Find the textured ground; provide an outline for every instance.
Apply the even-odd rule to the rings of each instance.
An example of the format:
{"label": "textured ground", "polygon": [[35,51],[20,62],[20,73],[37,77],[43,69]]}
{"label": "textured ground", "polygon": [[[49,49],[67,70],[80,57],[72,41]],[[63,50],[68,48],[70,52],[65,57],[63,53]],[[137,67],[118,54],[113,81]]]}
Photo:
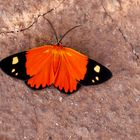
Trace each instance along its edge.
{"label": "textured ground", "polygon": [[[140,140],[140,1],[138,0],[66,0],[64,1],[58,0],[0,0],[0,59],[17,52],[56,41],[51,29],[44,17],[46,17],[51,20],[56,29],[58,34],[61,35],[70,28],[76,25],[80,24],[84,25],[72,31],[63,41],[63,44],[79,51],[85,54],[106,66],[113,72],[113,78],[102,85],[83,87],[76,93],[70,96],[62,94],[52,87],[41,91],[32,91],[21,81],[11,78],[0,71],[0,140]],[[53,11],[49,11],[53,8]]]}

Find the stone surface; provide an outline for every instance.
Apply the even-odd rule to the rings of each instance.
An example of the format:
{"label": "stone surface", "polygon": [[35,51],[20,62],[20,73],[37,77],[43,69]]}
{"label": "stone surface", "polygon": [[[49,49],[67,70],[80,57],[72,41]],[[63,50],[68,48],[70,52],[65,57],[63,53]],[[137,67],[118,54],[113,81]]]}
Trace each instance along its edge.
{"label": "stone surface", "polygon": [[26,0],[0,0],[0,59],[17,52],[27,50],[31,48],[50,43],[55,42],[55,38],[51,29],[44,17],[48,18],[53,24],[56,29],[58,34],[61,35],[73,26],[81,24],[82,26],[74,30],[63,40],[63,44],[79,51],[85,54],[106,66],[113,72],[113,78],[102,85],[83,87],[76,93],[70,96],[62,94],[53,87],[39,91],[32,91],[21,81],[11,78],[0,71],[0,140],[136,140],[140,139],[140,1],[138,0],[84,0]]}

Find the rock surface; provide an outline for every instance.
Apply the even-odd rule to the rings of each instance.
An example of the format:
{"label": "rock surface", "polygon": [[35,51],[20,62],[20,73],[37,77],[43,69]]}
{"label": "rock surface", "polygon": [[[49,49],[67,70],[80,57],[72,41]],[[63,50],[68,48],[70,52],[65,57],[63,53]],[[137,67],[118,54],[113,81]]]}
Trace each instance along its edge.
{"label": "rock surface", "polygon": [[49,18],[56,29],[58,34],[61,35],[73,26],[81,24],[82,26],[74,30],[63,40],[63,44],[79,51],[85,54],[106,66],[113,72],[113,78],[101,85],[95,86],[82,87],[78,92],[70,96],[60,94],[58,90],[52,87],[41,91],[31,91],[21,80],[16,80],[6,75],[0,70],[0,140],[140,140],[140,1],[138,0],[84,0],[27,0],[0,0],[0,59],[12,54],[45,44],[56,42],[52,31],[48,23],[44,17]]}

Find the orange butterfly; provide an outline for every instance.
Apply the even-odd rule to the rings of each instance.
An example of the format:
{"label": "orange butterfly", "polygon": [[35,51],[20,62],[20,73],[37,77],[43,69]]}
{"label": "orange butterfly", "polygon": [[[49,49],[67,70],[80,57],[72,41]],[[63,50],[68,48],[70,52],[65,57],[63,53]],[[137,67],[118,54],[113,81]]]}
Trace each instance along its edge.
{"label": "orange butterfly", "polygon": [[76,91],[80,88],[81,85],[93,85],[102,83],[111,78],[112,74],[107,68],[97,62],[78,52],[70,48],[66,47],[61,44],[61,42],[64,36],[69,32],[79,26],[76,26],[72,28],[65,33],[59,41],[56,33],[52,25],[49,20],[48,20],[55,34],[55,36],[57,40],[57,44],[55,45],[47,45],[36,48],[34,48],[28,51],[18,53],[10,56],[4,59],[0,62],[0,66],[3,71],[9,75],[25,81],[26,84],[30,87],[34,89],[42,89],[49,86],[53,85],[61,91],[65,93],[72,93]]}

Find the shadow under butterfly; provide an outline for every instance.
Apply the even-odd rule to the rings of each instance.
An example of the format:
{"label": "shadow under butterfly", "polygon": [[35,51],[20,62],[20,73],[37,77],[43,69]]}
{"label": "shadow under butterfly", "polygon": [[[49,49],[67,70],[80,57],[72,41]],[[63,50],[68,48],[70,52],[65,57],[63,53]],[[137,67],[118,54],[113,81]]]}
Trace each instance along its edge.
{"label": "shadow under butterfly", "polygon": [[25,81],[25,82],[30,88],[35,89],[42,89],[50,86],[53,85],[62,92],[70,94],[76,91],[83,85],[87,86],[88,85],[93,85],[100,84],[106,81],[112,77],[112,74],[109,69],[97,62],[89,58],[85,55],[78,52],[70,48],[63,46],[61,42],[64,37],[72,30],[80,26],[76,26],[67,31],[59,40],[56,33],[56,32],[50,21],[46,19],[49,23],[53,30],[57,41],[56,45],[47,45],[35,48],[9,56],[0,61],[0,66],[3,71],[7,74],[11,76]]}

